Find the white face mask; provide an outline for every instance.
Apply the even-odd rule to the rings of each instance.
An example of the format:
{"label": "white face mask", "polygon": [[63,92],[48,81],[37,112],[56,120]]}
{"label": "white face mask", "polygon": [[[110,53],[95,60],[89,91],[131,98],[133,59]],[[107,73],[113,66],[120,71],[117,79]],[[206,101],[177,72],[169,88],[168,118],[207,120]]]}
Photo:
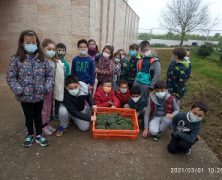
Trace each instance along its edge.
{"label": "white face mask", "polygon": [[109,54],[105,52],[103,52],[103,57],[107,59],[110,57],[110,54]]}
{"label": "white face mask", "polygon": [[84,56],[88,54],[88,51],[82,50],[80,50],[80,55],[83,55]]}
{"label": "white face mask", "polygon": [[165,97],[166,93],[167,92],[156,92],[156,96],[160,99],[163,99]]}
{"label": "white face mask", "polygon": [[115,58],[115,62],[118,63],[120,62],[120,59],[119,58]]}
{"label": "white face mask", "polygon": [[190,57],[186,56],[183,58],[188,61],[189,61]]}
{"label": "white face mask", "polygon": [[188,117],[191,123],[192,122],[195,123],[193,122],[198,122],[202,120],[204,118],[200,117],[199,117],[195,115],[191,112],[188,113]]}
{"label": "white face mask", "polygon": [[68,90],[69,94],[73,96],[77,96],[79,93],[80,89],[79,88],[75,88],[77,89]]}
{"label": "white face mask", "polygon": [[140,97],[141,96],[137,97],[132,97],[131,99],[136,103],[139,101]]}
{"label": "white face mask", "polygon": [[145,57],[151,57],[151,54],[152,56],[150,49],[148,52],[147,50],[144,54]]}
{"label": "white face mask", "polygon": [[50,50],[46,51],[45,55],[50,58],[54,57],[55,55],[55,51],[52,50],[48,51]]}
{"label": "white face mask", "polygon": [[120,92],[124,94],[125,93],[126,93],[128,89],[126,88],[120,88]]}

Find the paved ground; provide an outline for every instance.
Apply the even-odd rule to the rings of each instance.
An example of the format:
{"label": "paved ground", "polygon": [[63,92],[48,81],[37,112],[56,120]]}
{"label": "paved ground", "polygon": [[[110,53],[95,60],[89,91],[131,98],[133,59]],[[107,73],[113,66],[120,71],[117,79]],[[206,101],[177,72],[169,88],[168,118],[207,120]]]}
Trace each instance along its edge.
{"label": "paved ground", "polygon": [[[117,141],[93,140],[90,132],[83,133],[78,131],[71,123],[70,127],[63,137],[59,138],[53,136],[49,137],[50,146],[46,148],[42,148],[35,143],[30,149],[24,149],[21,145],[25,134],[24,123],[24,119],[21,108],[6,84],[4,79],[4,75],[0,74],[0,79],[0,132],[0,180],[21,180],[25,179],[46,180],[52,180],[87,179],[139,179],[159,180],[178,179],[182,180],[193,179],[222,179],[222,165],[213,153],[201,139],[196,145],[195,143],[191,156],[179,155],[171,155],[166,150],[166,146],[169,141],[170,132],[167,132],[158,143],[154,142],[150,139],[144,139],[140,137],[135,141]],[[200,168],[201,173],[195,172],[182,172],[182,169],[189,171],[189,168]],[[208,168],[217,168],[218,172],[210,173]],[[59,122],[51,122],[56,126]]]}

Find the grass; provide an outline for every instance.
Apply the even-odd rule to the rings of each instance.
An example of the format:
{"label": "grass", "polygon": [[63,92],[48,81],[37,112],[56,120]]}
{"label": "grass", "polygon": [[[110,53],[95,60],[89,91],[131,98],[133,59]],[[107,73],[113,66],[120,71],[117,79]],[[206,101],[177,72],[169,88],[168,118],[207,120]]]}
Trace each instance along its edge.
{"label": "grass", "polygon": [[[221,124],[222,115],[222,62],[217,59],[213,59],[212,57],[202,59],[197,56],[193,54],[191,59],[193,67],[191,77],[187,84],[187,92],[181,101],[181,111],[189,111],[192,104],[196,101],[202,101],[206,103],[209,107],[209,111],[203,121],[203,130],[200,135],[214,152],[222,162],[222,122]],[[166,74],[167,68],[170,62],[171,56],[171,51],[173,50],[167,49],[158,49],[158,55],[160,59],[162,69],[161,78],[164,79],[166,78]]]}

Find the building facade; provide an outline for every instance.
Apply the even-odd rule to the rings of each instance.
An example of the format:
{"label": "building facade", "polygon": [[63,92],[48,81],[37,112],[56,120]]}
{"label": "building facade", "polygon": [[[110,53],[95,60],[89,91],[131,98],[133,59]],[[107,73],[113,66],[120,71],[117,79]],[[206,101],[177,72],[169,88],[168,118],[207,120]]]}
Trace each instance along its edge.
{"label": "building facade", "polygon": [[124,0],[9,0],[1,0],[0,3],[0,71],[6,71],[10,57],[16,52],[19,36],[22,31],[27,29],[34,30],[38,34],[41,41],[45,38],[50,38],[57,43],[61,42],[67,45],[67,56],[70,61],[73,56],[77,55],[77,41],[82,38],[89,39],[95,39],[100,49],[106,44],[114,45],[115,50],[122,48],[128,51],[128,46],[132,43],[136,42],[139,22],[139,17]]}

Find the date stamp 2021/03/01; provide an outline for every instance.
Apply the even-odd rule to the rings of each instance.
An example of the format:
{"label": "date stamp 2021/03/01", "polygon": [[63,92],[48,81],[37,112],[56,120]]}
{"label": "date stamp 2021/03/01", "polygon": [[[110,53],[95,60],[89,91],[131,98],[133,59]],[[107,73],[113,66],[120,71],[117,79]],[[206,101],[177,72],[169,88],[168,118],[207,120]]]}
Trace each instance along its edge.
{"label": "date stamp 2021/03/01", "polygon": [[176,167],[174,168],[170,168],[170,173],[173,174],[199,174],[207,172],[210,174],[221,174],[222,176],[222,168],[211,167],[209,168],[191,168],[193,167],[187,168],[188,167],[184,168],[182,167],[178,168],[180,167]]}

